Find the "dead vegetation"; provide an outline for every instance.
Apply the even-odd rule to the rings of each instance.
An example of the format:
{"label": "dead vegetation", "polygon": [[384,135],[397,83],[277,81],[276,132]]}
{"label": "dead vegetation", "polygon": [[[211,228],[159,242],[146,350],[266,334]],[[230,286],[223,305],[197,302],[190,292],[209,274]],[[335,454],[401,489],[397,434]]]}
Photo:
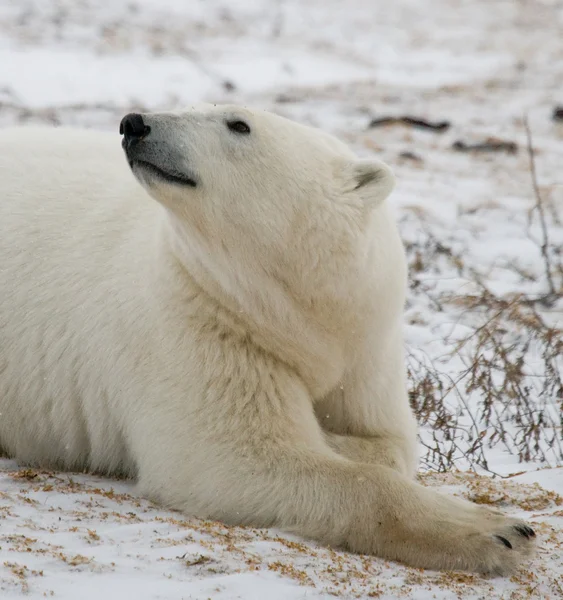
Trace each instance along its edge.
{"label": "dead vegetation", "polygon": [[[554,315],[560,315],[563,298],[563,270],[560,253],[551,239],[547,212],[537,180],[533,146],[528,122],[524,119],[534,204],[529,215],[530,222],[536,216],[539,221],[540,240],[534,240],[543,264],[543,273],[527,274],[513,264],[508,266],[521,280],[539,281],[545,290],[544,294],[500,294],[494,291],[484,276],[465,263],[462,250],[452,249],[433,235],[420,216],[423,240],[406,245],[410,263],[411,293],[422,298],[435,311],[447,311],[457,325],[463,325],[463,334],[444,336],[444,362],[429,358],[420,348],[410,348],[408,359],[411,403],[422,426],[421,441],[426,451],[423,463],[427,469],[445,472],[457,466],[490,470],[488,457],[493,447],[517,456],[520,462],[532,461],[552,466],[563,464],[563,330]],[[418,275],[434,269],[442,272],[444,267],[471,282],[471,293],[440,293]],[[456,365],[457,373],[452,375],[452,364]]]}
{"label": "dead vegetation", "polygon": [[[456,378],[439,371],[435,365],[421,360],[413,355],[409,357],[408,369],[411,383],[410,399],[421,423],[431,438],[421,440],[427,451],[425,459],[426,467],[445,472],[464,459],[470,467],[488,470],[487,450],[500,445],[510,454],[517,455],[520,462],[531,461],[554,465],[563,464],[563,446],[561,437],[563,408],[563,384],[561,362],[563,347],[560,330],[549,327],[529,305],[519,300],[505,301],[485,293],[480,297],[460,297],[455,300],[482,310],[486,322],[454,345],[454,350],[465,366]],[[537,365],[533,372],[526,367],[532,362]]]}

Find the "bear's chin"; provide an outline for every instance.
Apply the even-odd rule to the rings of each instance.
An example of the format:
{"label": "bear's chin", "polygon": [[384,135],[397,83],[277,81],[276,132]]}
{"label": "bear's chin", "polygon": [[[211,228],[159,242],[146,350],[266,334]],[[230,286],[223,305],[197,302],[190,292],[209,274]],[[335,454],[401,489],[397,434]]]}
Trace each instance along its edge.
{"label": "bear's chin", "polygon": [[150,180],[157,180],[172,184],[193,187],[198,186],[195,180],[183,174],[176,172],[169,172],[149,162],[142,160],[133,160],[129,162],[130,167],[137,178],[141,179],[142,183],[150,185]]}

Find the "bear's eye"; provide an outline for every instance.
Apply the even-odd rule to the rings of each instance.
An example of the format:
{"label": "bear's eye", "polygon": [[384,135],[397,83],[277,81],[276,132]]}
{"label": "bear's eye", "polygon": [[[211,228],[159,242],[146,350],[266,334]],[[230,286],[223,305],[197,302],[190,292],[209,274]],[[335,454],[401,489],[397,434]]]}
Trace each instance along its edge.
{"label": "bear's eye", "polygon": [[234,121],[228,121],[227,126],[231,131],[242,134],[250,134],[250,128],[246,122],[239,120]]}

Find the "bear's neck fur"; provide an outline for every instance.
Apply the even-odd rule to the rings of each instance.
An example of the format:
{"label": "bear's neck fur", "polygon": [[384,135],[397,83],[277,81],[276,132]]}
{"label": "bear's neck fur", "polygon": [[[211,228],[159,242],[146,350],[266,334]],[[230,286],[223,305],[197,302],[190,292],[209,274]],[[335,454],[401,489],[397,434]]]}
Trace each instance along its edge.
{"label": "bear's neck fur", "polygon": [[[188,241],[174,218],[164,220],[161,234],[162,250],[168,257],[168,263],[173,272],[166,285],[170,287],[170,278],[177,293],[194,298],[193,293],[204,295],[207,301],[200,306],[212,307],[196,315],[203,325],[214,327],[220,320],[222,331],[226,326],[234,334],[245,337],[260,350],[274,355],[297,372],[307,386],[313,398],[319,398],[335,387],[342,378],[350,361],[352,341],[357,343],[362,330],[356,313],[347,318],[345,305],[334,306],[334,297],[310,296],[306,299],[289,293],[289,288],[280,278],[265,272],[255,264],[232,264],[232,256],[229,257],[231,273],[236,270],[236,289],[232,280],[226,285],[222,273],[218,269],[210,268],[201,257],[203,252],[193,246],[197,243],[193,238]],[[193,313],[189,325],[193,327]],[[327,305],[333,308],[327,312]]]}

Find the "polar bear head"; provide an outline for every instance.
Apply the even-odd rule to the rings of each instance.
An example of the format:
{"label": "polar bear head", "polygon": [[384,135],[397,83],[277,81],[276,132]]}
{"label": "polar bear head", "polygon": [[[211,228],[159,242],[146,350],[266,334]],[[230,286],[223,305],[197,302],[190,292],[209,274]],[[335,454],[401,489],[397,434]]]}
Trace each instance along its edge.
{"label": "polar bear head", "polygon": [[303,259],[312,252],[317,255],[310,260],[317,262],[318,257],[352,251],[362,236],[370,215],[390,193],[394,185],[394,178],[389,168],[377,160],[359,160],[346,145],[326,133],[267,112],[232,106],[202,105],[180,113],[128,114],[121,123],[122,143],[130,167],[141,185],[175,217],[186,231],[199,238],[208,247],[223,247],[233,251],[246,249],[246,254],[272,258],[283,263],[294,251]]}

